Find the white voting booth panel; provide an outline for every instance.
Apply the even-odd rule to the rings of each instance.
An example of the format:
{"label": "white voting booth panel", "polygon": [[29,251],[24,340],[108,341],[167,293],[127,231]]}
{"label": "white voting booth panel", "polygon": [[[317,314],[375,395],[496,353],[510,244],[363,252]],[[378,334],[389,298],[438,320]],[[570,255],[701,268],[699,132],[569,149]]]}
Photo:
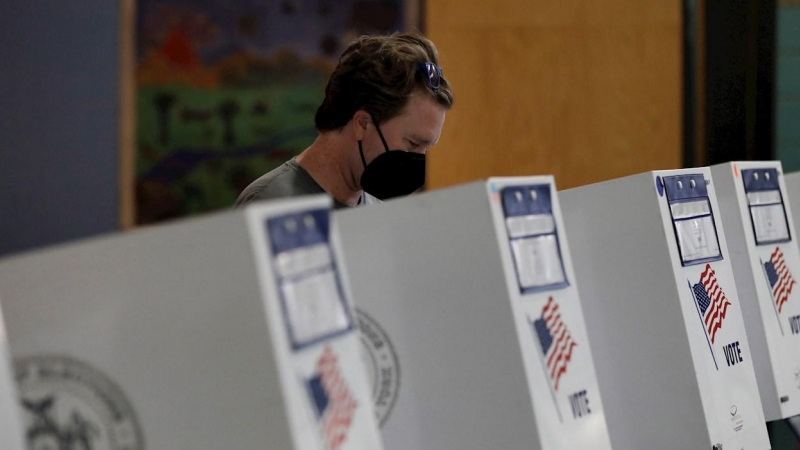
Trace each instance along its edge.
{"label": "white voting booth panel", "polygon": [[52,440],[70,441],[75,448],[134,450],[146,449],[257,449],[370,450],[382,448],[367,383],[345,275],[329,236],[330,200],[321,196],[255,205],[235,211],[16,257],[0,262],[0,289],[23,407],[26,431],[31,448],[53,448]]}
{"label": "white voting booth panel", "polygon": [[[800,214],[800,172],[792,172],[783,176],[787,197],[784,202],[791,206],[787,206],[787,211],[791,211],[790,219],[794,225],[791,229],[795,236],[799,236],[800,228],[797,224],[800,224],[800,217],[797,216]],[[789,329],[793,336],[800,334],[800,317],[791,317]],[[792,373],[794,379],[794,383],[798,390],[800,390],[800,368],[795,368]]]}
{"label": "white voting booth panel", "polygon": [[796,233],[800,230],[800,172],[784,173],[784,182],[788,199],[788,204],[791,205],[792,218],[795,228],[791,230]]}
{"label": "white voting booth panel", "polygon": [[800,414],[800,307],[800,294],[796,276],[800,276],[800,256],[780,161],[763,162],[737,162],[718,165],[711,168],[720,207],[720,216],[725,226],[731,263],[743,313],[765,415],[768,421],[783,419]]}
{"label": "white voting booth panel", "polygon": [[797,233],[800,225],[800,172],[784,173],[784,182],[788,199],[788,204],[791,205],[792,215],[791,220],[792,218],[795,227],[790,231]]}
{"label": "white voting booth panel", "polygon": [[23,429],[19,411],[19,398],[16,385],[13,379],[13,372],[3,317],[0,312],[0,449],[17,450],[25,450],[24,441]]}
{"label": "white voting booth panel", "polygon": [[574,250],[573,262],[580,285],[581,300],[585,315],[614,450],[639,450],[645,448],[764,450],[770,448],[749,346],[714,188],[708,168],[647,173],[559,192],[565,223]]}
{"label": "white voting booth panel", "polygon": [[594,373],[589,340],[586,336],[570,256],[551,176],[494,179],[408,197],[373,206],[333,213],[342,240],[343,256],[349,270],[363,344],[385,448],[395,450],[420,449],[453,450],[518,449],[610,449],[603,408]]}

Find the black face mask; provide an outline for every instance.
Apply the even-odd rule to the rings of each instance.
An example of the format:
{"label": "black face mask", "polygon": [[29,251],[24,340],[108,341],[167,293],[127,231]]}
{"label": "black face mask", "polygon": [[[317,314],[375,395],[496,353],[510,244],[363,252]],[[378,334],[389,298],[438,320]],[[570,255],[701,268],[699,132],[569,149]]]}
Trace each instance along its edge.
{"label": "black face mask", "polygon": [[398,150],[390,150],[382,133],[376,122],[374,122],[379,135],[386,151],[367,164],[365,159],[361,140],[358,141],[360,155],[364,169],[361,179],[361,186],[364,191],[381,200],[385,200],[401,196],[406,196],[421,188],[425,182],[426,159],[424,154]]}

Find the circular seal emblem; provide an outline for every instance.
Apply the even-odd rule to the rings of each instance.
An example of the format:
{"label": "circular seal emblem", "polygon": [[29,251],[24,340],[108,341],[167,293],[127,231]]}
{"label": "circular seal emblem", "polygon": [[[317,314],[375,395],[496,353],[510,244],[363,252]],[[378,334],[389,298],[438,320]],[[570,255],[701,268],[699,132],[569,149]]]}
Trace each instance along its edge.
{"label": "circular seal emblem", "polygon": [[82,362],[64,356],[38,356],[15,359],[15,377],[19,387],[28,448],[34,450],[144,450],[143,434],[133,409],[123,392],[112,380],[97,370]]}
{"label": "circular seal emblem", "polygon": [[362,350],[361,355],[367,369],[371,387],[373,403],[378,421],[381,427],[385,424],[397,399],[400,386],[400,372],[399,359],[387,334],[373,318],[360,309],[356,308],[356,314],[360,332],[360,337]]}

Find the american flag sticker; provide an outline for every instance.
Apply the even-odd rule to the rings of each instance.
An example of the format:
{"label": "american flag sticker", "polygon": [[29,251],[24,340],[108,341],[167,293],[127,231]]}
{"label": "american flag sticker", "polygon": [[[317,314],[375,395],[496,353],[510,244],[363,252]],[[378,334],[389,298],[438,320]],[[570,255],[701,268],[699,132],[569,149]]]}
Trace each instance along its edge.
{"label": "american flag sticker", "polygon": [[779,247],[776,247],[769,260],[763,264],[766,277],[771,289],[773,299],[779,314],[783,306],[788,300],[793,288],[796,283],[789,270],[783,255]]}
{"label": "american flag sticker", "polygon": [[321,432],[326,450],[338,450],[346,440],[358,404],[346,384],[338,367],[338,362],[336,356],[330,346],[326,346],[315,367],[316,371],[314,375],[306,380],[306,384],[317,419],[321,425]]}
{"label": "american flag sticker", "polygon": [[711,344],[714,344],[717,332],[721,329],[729,306],[731,305],[717,281],[715,271],[711,268],[710,264],[706,264],[704,271],[701,274],[699,282],[692,285],[692,289],[704,326],[707,335],[710,340]]}
{"label": "american flag sticker", "polygon": [[573,355],[573,349],[577,346],[562,319],[558,305],[551,296],[541,311],[541,316],[537,319],[532,321],[529,319],[541,349],[543,358],[545,362],[545,370],[552,384],[554,391],[558,390],[561,377],[566,374]]}

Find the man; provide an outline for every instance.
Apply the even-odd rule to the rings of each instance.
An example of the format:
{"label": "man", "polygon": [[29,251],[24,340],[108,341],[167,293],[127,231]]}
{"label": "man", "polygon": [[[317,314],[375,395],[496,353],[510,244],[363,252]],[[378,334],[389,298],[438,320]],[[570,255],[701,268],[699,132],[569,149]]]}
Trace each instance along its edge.
{"label": "man", "polygon": [[315,126],[319,134],[315,141],[299,155],[256,180],[241,193],[235,205],[240,205],[259,200],[326,192],[332,197],[337,208],[373,203],[377,201],[410,194],[423,186],[425,178],[425,153],[438,141],[447,111],[453,106],[453,94],[438,65],[438,54],[432,42],[417,34],[394,34],[390,36],[362,36],[345,50],[327,84],[324,99],[315,116]]}

